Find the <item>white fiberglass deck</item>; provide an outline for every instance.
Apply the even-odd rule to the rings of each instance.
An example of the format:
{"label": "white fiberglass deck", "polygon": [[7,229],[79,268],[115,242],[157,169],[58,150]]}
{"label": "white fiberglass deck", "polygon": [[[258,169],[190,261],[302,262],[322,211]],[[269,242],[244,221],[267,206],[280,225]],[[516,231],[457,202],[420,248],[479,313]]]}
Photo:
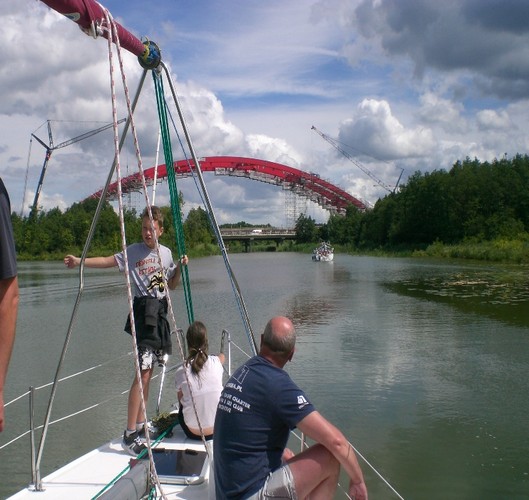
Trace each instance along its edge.
{"label": "white fiberglass deck", "polygon": [[[132,457],[121,448],[121,439],[116,439],[84,455],[47,476],[42,481],[44,491],[36,491],[30,486],[9,498],[14,500],[25,499],[52,499],[56,500],[67,499],[90,499],[101,493],[104,488],[127,468]],[[190,500],[196,499],[207,500],[209,495],[209,466],[205,481],[199,484],[184,485],[168,484],[162,484],[164,495],[170,499],[184,498]],[[205,449],[201,442],[188,440],[177,425],[173,431],[173,437],[164,438],[160,443],[155,444],[157,448],[204,451]]]}

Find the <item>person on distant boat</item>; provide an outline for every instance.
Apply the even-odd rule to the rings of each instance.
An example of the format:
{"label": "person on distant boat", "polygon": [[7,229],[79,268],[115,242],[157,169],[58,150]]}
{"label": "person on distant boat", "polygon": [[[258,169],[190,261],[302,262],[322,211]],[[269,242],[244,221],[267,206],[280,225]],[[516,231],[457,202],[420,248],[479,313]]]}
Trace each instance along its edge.
{"label": "person on distant boat", "polygon": [[212,439],[216,409],[223,386],[223,365],[225,358],[223,351],[223,339],[221,343],[221,352],[217,356],[208,354],[208,342],[207,329],[201,321],[194,321],[188,328],[186,335],[188,354],[186,361],[177,369],[175,376],[175,382],[179,404],[178,420],[182,429],[188,438],[201,441],[203,433],[206,440]]}
{"label": "person on distant boat", "polygon": [[9,196],[1,177],[0,179],[0,433],[4,428],[4,387],[7,376],[8,367],[14,343],[19,300],[19,292],[16,255],[11,216],[11,208]]}
{"label": "person on distant boat", "polygon": [[[314,498],[333,499],[342,465],[350,479],[348,494],[356,500],[366,500],[368,495],[362,472],[353,449],[341,431],[324,418],[312,405],[305,394],[292,380],[283,368],[294,356],[296,333],[292,323],[287,317],[274,317],[267,324],[261,337],[260,352],[239,368],[227,382],[221,395],[216,415],[214,437],[215,441],[214,456],[215,488],[218,500],[228,499],[263,500],[269,498],[294,499]],[[290,431],[296,428],[317,443],[295,456],[286,446]]]}
{"label": "person on distant boat", "polygon": [[[170,328],[167,319],[167,293],[165,282],[170,290],[175,289],[180,279],[182,266],[188,264],[188,259],[185,254],[175,266],[170,249],[159,244],[162,267],[159,264],[158,253],[155,247],[155,241],[159,239],[163,232],[163,214],[159,207],[151,206],[154,229],[154,234],[147,207],[142,214],[142,242],[132,244],[127,247],[127,256],[129,272],[133,288],[134,302],[134,319],[144,401],[148,400],[149,386],[155,363],[162,367],[166,360],[166,355],[171,354]],[[122,447],[131,455],[136,456],[145,449],[145,445],[141,440],[147,429],[152,440],[157,435],[146,425],[141,405],[140,383],[136,375],[129,392],[127,426],[123,435]],[[125,254],[121,252],[110,256],[86,258],[84,262],[85,266],[95,268],[119,267],[120,272],[125,270]],[[68,254],[63,261],[68,268],[74,268],[80,264],[81,258]],[[124,330],[131,334],[130,316]]]}

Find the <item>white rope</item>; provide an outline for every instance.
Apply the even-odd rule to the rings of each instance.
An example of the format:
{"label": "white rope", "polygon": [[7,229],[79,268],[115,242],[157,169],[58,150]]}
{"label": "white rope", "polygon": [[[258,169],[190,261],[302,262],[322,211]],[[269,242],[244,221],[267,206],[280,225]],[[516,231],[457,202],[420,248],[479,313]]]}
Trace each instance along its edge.
{"label": "white rope", "polygon": [[[163,270],[159,241],[155,230],[144,172],[137,134],[132,112],[119,41],[116,29],[107,10],[107,21],[111,23],[115,33],[117,51],[121,72],[133,139],[143,191],[157,253],[159,267]],[[118,179],[118,194],[120,218],[120,226],[122,234],[123,248],[125,259],[125,269],[128,270],[123,211],[121,182],[117,128],[117,114],[115,110],[115,94],[113,88],[113,115],[115,126],[116,168]],[[127,290],[129,301],[129,311],[131,318],[131,327],[134,349],[136,356],[136,372],[139,382],[141,397],[141,408],[146,426],[148,421],[145,401],[143,395],[143,386],[137,353],[137,345],[135,335],[135,329],[130,278],[126,271]],[[161,272],[166,292],[169,317],[171,325],[171,331],[177,331],[177,327],[165,273]],[[149,432],[145,434],[151,466],[156,484],[165,499],[164,493],[157,475],[152,454]],[[195,412],[205,448],[207,449],[205,438],[197,413],[192,391],[190,391]],[[182,359],[185,359],[182,345],[179,338],[177,338]],[[109,41],[109,57],[111,60],[111,45]]]}
{"label": "white rope", "polygon": [[[109,29],[108,44],[111,86],[113,122],[116,171],[118,186],[118,193],[120,228],[127,290],[133,347],[135,358],[135,370],[139,388],[141,407],[145,423],[147,448],[150,464],[151,474],[163,497],[166,498],[160,483],[154,462],[149,434],[147,426],[147,412],[138,354],[138,350],[133,310],[133,302],[131,282],[129,270],[125,230],[121,180],[121,173],[118,124],[114,77],[112,52],[112,41],[114,40],[120,67],[128,114],[130,122],[139,169],[142,174],[142,180],[145,185],[141,164],[141,158],[129,93],[125,74],[121,49],[117,28],[108,10],[105,9],[106,22]],[[153,224],[149,204],[147,198],[151,222]],[[144,191],[147,197],[146,189],[144,184]]]}

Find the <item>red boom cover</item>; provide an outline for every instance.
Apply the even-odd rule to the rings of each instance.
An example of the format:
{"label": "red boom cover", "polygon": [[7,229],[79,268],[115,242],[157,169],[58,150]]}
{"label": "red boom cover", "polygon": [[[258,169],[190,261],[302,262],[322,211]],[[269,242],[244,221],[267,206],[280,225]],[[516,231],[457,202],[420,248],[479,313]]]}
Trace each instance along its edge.
{"label": "red boom cover", "polygon": [[[54,10],[64,15],[79,25],[85,31],[90,31],[92,21],[101,21],[105,20],[105,13],[102,7],[96,2],[92,0],[40,0]],[[116,26],[120,43],[122,47],[137,56],[141,56],[145,50],[144,44],[136,37],[116,22]],[[108,32],[105,30],[101,35],[108,39]]]}

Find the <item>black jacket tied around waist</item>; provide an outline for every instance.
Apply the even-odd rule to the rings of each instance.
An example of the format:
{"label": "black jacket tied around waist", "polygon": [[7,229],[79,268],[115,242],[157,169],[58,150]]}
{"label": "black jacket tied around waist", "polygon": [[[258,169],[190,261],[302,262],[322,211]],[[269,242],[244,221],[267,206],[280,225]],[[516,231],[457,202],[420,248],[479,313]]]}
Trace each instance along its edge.
{"label": "black jacket tied around waist", "polygon": [[[172,354],[172,347],[170,335],[170,327],[167,318],[167,298],[160,299],[153,297],[143,296],[134,298],[133,307],[137,344],[149,347],[155,350],[162,350],[168,354]],[[127,333],[132,334],[131,324],[129,315],[124,329]]]}

